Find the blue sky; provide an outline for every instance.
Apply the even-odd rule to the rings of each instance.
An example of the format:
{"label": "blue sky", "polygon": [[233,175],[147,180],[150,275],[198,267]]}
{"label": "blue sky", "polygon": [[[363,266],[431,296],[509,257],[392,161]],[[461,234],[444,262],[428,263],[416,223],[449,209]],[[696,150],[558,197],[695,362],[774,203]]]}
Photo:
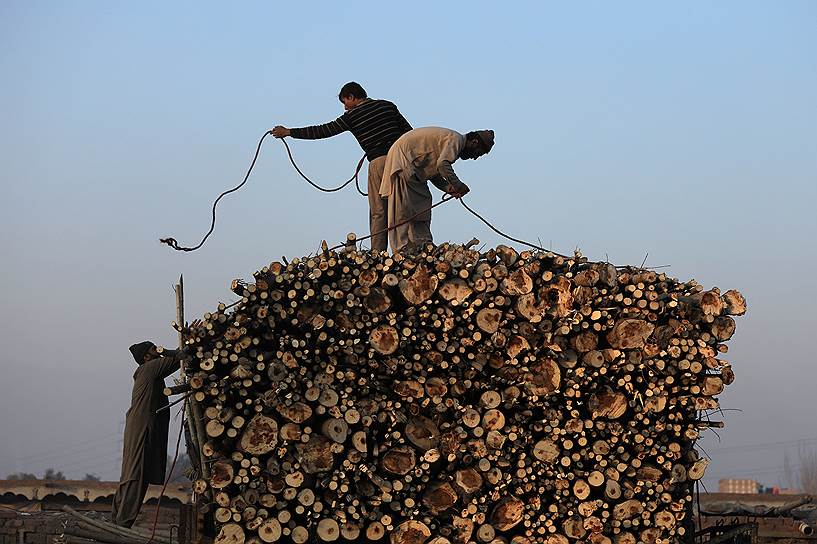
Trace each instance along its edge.
{"label": "blue sky", "polygon": [[[751,310],[740,322],[729,354],[738,378],[723,397],[728,428],[703,442],[714,459],[709,478],[758,474],[767,484],[779,483],[784,451],[798,440],[817,439],[813,414],[815,301],[817,150],[817,5],[812,2],[556,3],[545,2],[383,3],[196,3],[26,2],[0,3],[0,170],[1,328],[4,348],[0,357],[0,476],[19,470],[42,471],[50,465],[80,478],[86,471],[117,478],[118,439],[129,397],[131,367],[126,346],[145,337],[172,344],[174,310],[171,284],[185,273],[189,316],[199,315],[231,296],[228,283],[282,257],[314,252],[321,240],[342,241],[347,232],[367,233],[366,202],[351,189],[329,196],[314,192],[293,173],[280,142],[267,141],[247,187],[223,201],[215,234],[200,252],[179,255],[158,244],[160,235],[196,243],[208,227],[211,199],[243,178],[259,137],[273,125],[300,126],[332,120],[343,112],[336,96],[341,84],[356,79],[375,97],[393,100],[414,126],[442,125],[456,130],[495,129],[497,145],[489,156],[454,167],[472,189],[467,202],[512,235],[623,264],[670,265],[671,275],[745,293]],[[301,167],[326,186],[348,179],[361,152],[349,134],[318,142],[290,142]],[[435,240],[502,242],[461,208],[450,204],[434,210]],[[63,457],[47,453],[65,447]]]}

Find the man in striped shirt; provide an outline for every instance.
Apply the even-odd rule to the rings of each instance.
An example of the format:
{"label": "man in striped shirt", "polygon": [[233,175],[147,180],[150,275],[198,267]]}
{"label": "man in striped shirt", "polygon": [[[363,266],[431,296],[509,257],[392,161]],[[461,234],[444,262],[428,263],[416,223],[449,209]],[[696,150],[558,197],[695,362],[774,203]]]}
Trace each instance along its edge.
{"label": "man in striped shirt", "polygon": [[329,138],[349,130],[363,149],[369,161],[368,176],[368,190],[371,248],[377,251],[386,251],[388,242],[387,223],[387,199],[380,196],[380,187],[387,154],[393,143],[401,136],[412,128],[393,103],[385,100],[369,99],[366,92],[358,83],[350,82],[342,87],[339,94],[339,99],[344,105],[345,113],[334,121],[325,124],[291,129],[281,126],[273,127],[272,135],[280,139],[289,136],[298,139],[318,139]]}

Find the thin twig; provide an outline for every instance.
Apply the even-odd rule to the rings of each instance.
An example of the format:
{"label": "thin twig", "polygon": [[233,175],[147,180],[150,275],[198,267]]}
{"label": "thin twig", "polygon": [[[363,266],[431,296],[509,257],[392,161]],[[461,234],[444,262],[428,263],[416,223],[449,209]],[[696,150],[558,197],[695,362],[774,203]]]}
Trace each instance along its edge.
{"label": "thin twig", "polygon": [[155,414],[157,414],[163,411],[168,410],[175,405],[186,400],[194,391],[189,391],[181,397],[170,403],[156,410]]}

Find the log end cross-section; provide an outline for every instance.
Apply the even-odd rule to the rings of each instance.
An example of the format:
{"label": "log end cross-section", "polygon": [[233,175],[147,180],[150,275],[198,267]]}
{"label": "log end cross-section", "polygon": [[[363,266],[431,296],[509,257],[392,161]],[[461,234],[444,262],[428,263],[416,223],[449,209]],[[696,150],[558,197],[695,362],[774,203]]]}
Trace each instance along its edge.
{"label": "log end cross-section", "polygon": [[519,499],[513,496],[510,496],[503,499],[498,503],[493,512],[491,518],[492,525],[499,531],[506,531],[514,527],[522,520],[525,507],[524,503]]}
{"label": "log end cross-section", "polygon": [[653,324],[641,319],[622,319],[617,321],[613,329],[607,336],[608,341],[613,348],[618,349],[625,349],[642,348],[655,328]]}
{"label": "log end cross-section", "polygon": [[273,419],[264,415],[258,414],[250,421],[241,437],[239,445],[241,450],[252,455],[262,455],[267,453],[273,449],[277,443],[278,431],[278,423]]}
{"label": "log end cross-section", "polygon": [[437,289],[438,279],[434,274],[430,273],[427,267],[421,264],[416,267],[414,272],[410,277],[399,282],[399,289],[406,301],[413,305],[418,305],[429,299]]}
{"label": "log end cross-section", "polygon": [[399,345],[399,335],[396,329],[389,325],[382,325],[372,330],[370,334],[369,339],[372,348],[380,354],[387,355],[394,353],[397,349]]}

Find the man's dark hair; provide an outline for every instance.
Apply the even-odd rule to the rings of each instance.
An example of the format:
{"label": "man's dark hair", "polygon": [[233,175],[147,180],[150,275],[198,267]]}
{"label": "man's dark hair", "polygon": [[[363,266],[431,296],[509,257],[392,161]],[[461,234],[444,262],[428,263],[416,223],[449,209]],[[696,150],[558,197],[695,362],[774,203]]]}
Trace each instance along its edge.
{"label": "man's dark hair", "polygon": [[355,82],[349,82],[342,87],[340,91],[338,96],[339,100],[349,96],[360,99],[367,98],[367,94],[361,85]]}

